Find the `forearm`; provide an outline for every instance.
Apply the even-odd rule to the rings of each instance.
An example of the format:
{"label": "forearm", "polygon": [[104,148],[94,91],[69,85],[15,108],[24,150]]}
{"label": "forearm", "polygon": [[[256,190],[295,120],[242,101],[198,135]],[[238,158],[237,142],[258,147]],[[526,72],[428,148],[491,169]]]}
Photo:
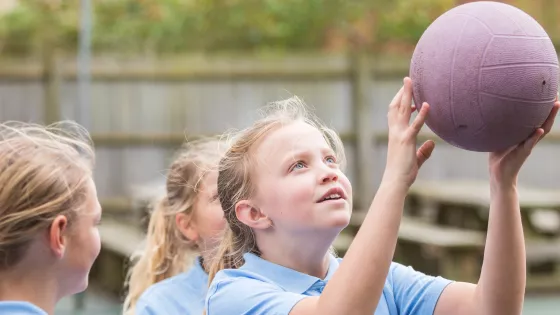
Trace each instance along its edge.
{"label": "forearm", "polygon": [[318,314],[360,314],[374,311],[380,299],[394,253],[406,194],[408,189],[401,184],[387,183],[382,183],[358,232],[345,256],[341,266],[325,288],[320,298]]}
{"label": "forearm", "polygon": [[526,260],[524,238],[517,189],[514,183],[506,185],[500,184],[496,181],[491,181],[491,200],[488,229],[481,276],[475,294],[476,304],[479,308],[477,314],[489,315],[510,314],[521,314],[526,280]]}

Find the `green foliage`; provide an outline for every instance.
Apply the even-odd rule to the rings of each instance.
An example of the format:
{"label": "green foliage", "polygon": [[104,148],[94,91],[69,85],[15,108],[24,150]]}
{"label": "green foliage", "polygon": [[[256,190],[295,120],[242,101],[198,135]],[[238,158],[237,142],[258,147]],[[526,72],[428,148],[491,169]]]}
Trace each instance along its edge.
{"label": "green foliage", "polygon": [[37,11],[25,6],[19,6],[12,12],[0,18],[0,49],[3,51],[8,51],[14,54],[21,54],[30,50],[37,39],[40,22],[40,16]]}
{"label": "green foliage", "polygon": [[388,11],[382,16],[379,27],[380,40],[385,41],[395,40],[416,43],[420,38],[426,28],[440,15],[454,6],[455,0],[417,0],[413,1],[401,0],[396,0],[393,10]]}
{"label": "green foliage", "polygon": [[356,6],[347,4],[347,0],[211,0],[201,1],[173,0],[151,1],[122,0],[120,1],[104,1],[97,4],[96,13],[95,47],[100,50],[167,52],[178,52],[192,50],[243,50],[266,49],[311,49],[320,46],[328,29],[349,22],[358,17]]}
{"label": "green foliage", "polygon": [[[375,28],[368,43],[373,44],[392,42],[416,43],[428,25],[438,16],[455,5],[456,0],[92,0],[94,11],[93,49],[97,52],[168,54],[197,51],[246,51],[266,50],[278,51],[317,50],[322,48],[333,33],[348,37],[356,21],[367,19],[374,22],[365,25]],[[29,54],[35,52],[47,34],[56,38],[55,43],[65,51],[73,52],[78,45],[79,23],[79,0],[20,0],[20,7],[0,17],[0,54]]]}
{"label": "green foliage", "polygon": [[[335,29],[339,30],[359,19],[373,6],[370,0],[162,0],[96,0],[94,16],[95,26],[93,34],[93,46],[96,51],[111,51],[136,53],[140,52],[155,53],[174,53],[187,51],[252,50],[315,50],[321,47],[329,31]],[[22,0],[18,8],[0,18],[0,39],[5,44],[0,52],[13,54],[28,53],[34,49],[45,28],[56,29],[59,45],[66,50],[74,50],[77,45],[79,25],[79,1],[61,0],[58,6],[37,5],[47,0]],[[51,20],[47,23],[44,16],[51,16]]]}

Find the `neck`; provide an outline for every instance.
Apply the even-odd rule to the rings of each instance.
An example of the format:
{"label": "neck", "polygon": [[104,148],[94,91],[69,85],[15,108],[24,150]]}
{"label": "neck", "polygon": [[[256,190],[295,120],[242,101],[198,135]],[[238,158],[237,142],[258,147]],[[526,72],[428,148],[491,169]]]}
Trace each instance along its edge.
{"label": "neck", "polygon": [[198,244],[198,248],[200,252],[201,261],[201,265],[203,269],[206,273],[208,273],[213,257],[217,247],[219,246],[219,243],[214,243],[210,242],[208,243],[200,243]]}
{"label": "neck", "polygon": [[0,272],[0,280],[0,301],[23,301],[31,303],[40,308],[49,314],[54,314],[54,309],[58,299],[58,286],[53,278],[48,276],[50,273],[45,270],[38,272],[34,271],[13,269],[5,272]]}
{"label": "neck", "polygon": [[207,274],[209,270],[210,269],[211,259],[212,254],[207,251],[205,251],[201,253],[201,265],[203,269]]}
{"label": "neck", "polygon": [[329,266],[329,257],[328,250],[332,243],[332,239],[328,237],[318,237],[318,235],[307,235],[294,240],[294,237],[282,237],[272,232],[257,238],[257,244],[261,252],[261,257],[266,260],[285,267],[322,279],[326,276]]}

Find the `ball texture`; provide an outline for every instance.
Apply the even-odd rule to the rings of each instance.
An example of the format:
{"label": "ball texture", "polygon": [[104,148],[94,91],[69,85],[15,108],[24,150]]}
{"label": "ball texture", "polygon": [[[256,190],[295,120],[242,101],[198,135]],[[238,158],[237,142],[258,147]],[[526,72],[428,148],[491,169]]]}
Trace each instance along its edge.
{"label": "ball texture", "polygon": [[483,1],[464,4],[449,10],[434,21],[425,31],[417,44],[411,61],[410,74],[413,84],[413,98],[419,109],[424,102],[431,104],[426,124],[436,135],[450,144],[463,149],[482,152],[499,151],[520,143],[532,134],[547,118],[554,104],[558,88],[558,57],[552,42],[543,27],[530,16],[516,7],[498,2]]}

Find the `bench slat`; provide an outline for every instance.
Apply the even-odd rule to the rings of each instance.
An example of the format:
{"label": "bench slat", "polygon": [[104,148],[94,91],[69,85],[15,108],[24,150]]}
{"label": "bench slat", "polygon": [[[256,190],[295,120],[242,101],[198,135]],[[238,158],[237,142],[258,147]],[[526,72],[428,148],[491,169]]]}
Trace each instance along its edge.
{"label": "bench slat", "polygon": [[110,250],[127,257],[130,257],[141,244],[144,240],[145,236],[138,228],[127,224],[108,220],[104,220],[102,224],[99,227],[101,241],[103,248]]}
{"label": "bench slat", "polygon": [[527,241],[526,246],[526,251],[527,261],[532,263],[536,263],[548,261],[555,261],[560,262],[560,238],[555,240],[535,240]]}
{"label": "bench slat", "polygon": [[[485,242],[485,236],[483,232],[435,225],[407,217],[402,217],[398,236],[400,240],[410,241],[434,246],[450,248],[470,248],[483,247]],[[342,233],[335,242],[335,247],[342,248],[347,248],[352,241],[352,237]],[[353,213],[353,225],[359,226],[358,222],[362,223],[365,213]]]}
{"label": "bench slat", "polygon": [[[490,204],[490,191],[488,182],[472,180],[443,180],[425,181],[419,180],[414,183],[409,190],[409,194],[419,196],[419,197],[432,199],[439,202],[444,202],[456,204],[463,204],[488,208]],[[518,186],[519,200],[522,210],[526,210],[530,211],[539,208],[560,208],[560,190],[552,189],[533,188],[522,186]]]}

